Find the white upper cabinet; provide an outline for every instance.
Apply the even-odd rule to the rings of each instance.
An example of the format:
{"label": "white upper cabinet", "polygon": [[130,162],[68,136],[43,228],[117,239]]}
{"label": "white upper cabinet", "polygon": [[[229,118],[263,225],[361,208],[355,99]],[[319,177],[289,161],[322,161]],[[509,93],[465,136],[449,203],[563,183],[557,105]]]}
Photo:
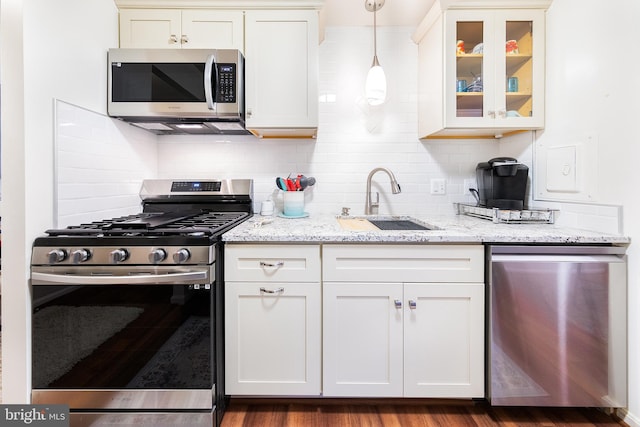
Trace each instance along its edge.
{"label": "white upper cabinet", "polygon": [[209,0],[197,2],[199,8],[191,8],[194,2],[184,2],[182,7],[176,0],[164,1],[161,6],[156,2],[141,0],[115,0],[120,9],[120,48],[159,48],[238,49],[245,54],[245,84],[246,128],[256,136],[262,138],[316,138],[318,123],[318,94],[319,10],[322,0],[300,0],[289,2],[265,1],[249,4],[227,0]]}
{"label": "white upper cabinet", "polygon": [[319,47],[318,12],[313,10],[248,10],[245,17],[245,47],[247,128],[260,137],[315,137],[318,123],[318,53]]}
{"label": "white upper cabinet", "polygon": [[414,41],[419,42],[419,137],[424,138],[453,138],[476,137],[498,138],[523,130],[539,129],[544,127],[544,81],[545,9],[441,9],[442,5],[437,1],[414,36]]}
{"label": "white upper cabinet", "polygon": [[243,36],[243,11],[212,10],[206,9],[122,9],[120,13],[120,48],[189,48],[198,49],[207,48],[243,50],[244,43]]}

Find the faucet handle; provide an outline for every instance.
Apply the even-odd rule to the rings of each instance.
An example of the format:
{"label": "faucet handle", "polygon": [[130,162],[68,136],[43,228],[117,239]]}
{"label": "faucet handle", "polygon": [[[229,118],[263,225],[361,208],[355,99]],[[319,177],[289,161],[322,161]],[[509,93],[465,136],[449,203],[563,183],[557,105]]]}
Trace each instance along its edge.
{"label": "faucet handle", "polygon": [[350,208],[348,207],[342,207],[342,211],[341,215],[344,216],[349,216],[350,214]]}

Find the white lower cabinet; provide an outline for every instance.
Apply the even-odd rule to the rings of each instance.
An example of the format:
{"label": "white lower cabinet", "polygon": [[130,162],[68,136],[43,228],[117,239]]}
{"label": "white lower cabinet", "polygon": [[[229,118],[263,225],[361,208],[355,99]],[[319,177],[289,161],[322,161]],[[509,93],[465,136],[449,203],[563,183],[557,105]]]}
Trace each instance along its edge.
{"label": "white lower cabinet", "polygon": [[404,285],[405,314],[404,323],[404,397],[479,398],[484,397],[484,283],[414,283]]}
{"label": "white lower cabinet", "polygon": [[395,301],[402,301],[402,283],[323,283],[323,395],[329,396],[391,397],[403,395],[403,319],[402,310],[394,308]]}
{"label": "white lower cabinet", "polygon": [[[484,251],[482,246],[325,245],[323,251],[323,392],[324,396],[477,398],[484,396],[484,281],[483,267]],[[397,282],[389,281],[396,276]]]}
{"label": "white lower cabinet", "polygon": [[484,395],[484,251],[483,245],[424,245],[328,244],[320,245],[238,243],[225,245],[225,329],[226,393],[230,395],[275,396],[380,397],[480,398]]}
{"label": "white lower cabinet", "polygon": [[225,250],[225,267],[226,271],[225,290],[225,393],[231,395],[279,395],[318,396],[321,392],[321,309],[320,246],[292,245],[257,245],[229,244]]}

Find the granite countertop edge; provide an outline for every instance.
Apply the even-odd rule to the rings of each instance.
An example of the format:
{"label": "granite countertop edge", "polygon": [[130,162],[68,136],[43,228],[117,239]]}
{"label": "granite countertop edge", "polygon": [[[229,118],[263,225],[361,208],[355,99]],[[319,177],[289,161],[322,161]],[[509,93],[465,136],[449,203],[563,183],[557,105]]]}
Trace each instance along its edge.
{"label": "granite countertop edge", "polygon": [[475,218],[463,215],[435,216],[422,218],[418,216],[413,218],[436,229],[424,231],[387,231],[383,230],[369,231],[352,231],[342,229],[337,220],[337,215],[320,214],[296,219],[256,215],[224,234],[222,240],[229,243],[361,243],[437,243],[472,244],[476,243],[533,244],[598,244],[629,245],[630,238],[623,235],[610,234],[564,227],[553,224],[495,224],[489,220]]}

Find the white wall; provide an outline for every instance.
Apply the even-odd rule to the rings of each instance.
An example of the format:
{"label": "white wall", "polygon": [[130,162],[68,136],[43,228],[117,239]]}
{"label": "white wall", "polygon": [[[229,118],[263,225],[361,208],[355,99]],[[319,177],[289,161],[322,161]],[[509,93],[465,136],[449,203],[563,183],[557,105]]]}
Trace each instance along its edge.
{"label": "white wall", "polygon": [[547,110],[545,131],[539,133],[536,144],[554,144],[582,137],[585,133],[594,135],[595,146],[592,161],[585,164],[589,175],[598,178],[588,184],[596,202],[623,206],[623,232],[633,240],[628,252],[628,282],[629,400],[627,423],[634,426],[640,426],[640,301],[640,249],[635,242],[640,241],[640,201],[638,197],[638,160],[640,156],[640,139],[634,125],[638,122],[638,100],[640,96],[640,85],[636,84],[636,71],[640,65],[633,41],[640,39],[640,27],[637,22],[640,15],[640,3],[636,0],[619,0],[615,2],[602,2],[594,0],[554,0],[547,14]]}
{"label": "white wall", "polygon": [[3,227],[2,316],[3,403],[29,403],[30,354],[30,293],[28,283],[30,251],[33,239],[53,224],[54,157],[53,128],[54,99],[60,99],[101,112],[106,109],[106,49],[117,46],[117,10],[112,0],[57,0],[2,0],[0,4],[1,32],[2,123]]}

